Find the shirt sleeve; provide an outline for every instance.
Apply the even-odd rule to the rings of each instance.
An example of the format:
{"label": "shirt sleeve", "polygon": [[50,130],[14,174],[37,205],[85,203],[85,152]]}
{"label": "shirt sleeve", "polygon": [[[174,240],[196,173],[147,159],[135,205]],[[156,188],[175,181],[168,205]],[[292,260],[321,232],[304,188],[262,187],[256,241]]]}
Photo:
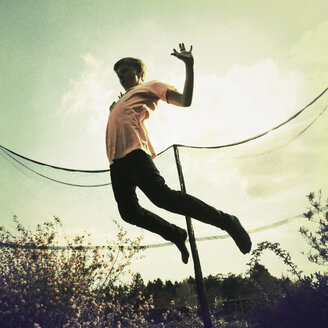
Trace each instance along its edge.
{"label": "shirt sleeve", "polygon": [[153,95],[154,95],[158,98],[166,102],[167,102],[167,91],[170,90],[177,91],[176,88],[171,85],[162,82],[156,81],[152,81],[149,85],[149,92]]}

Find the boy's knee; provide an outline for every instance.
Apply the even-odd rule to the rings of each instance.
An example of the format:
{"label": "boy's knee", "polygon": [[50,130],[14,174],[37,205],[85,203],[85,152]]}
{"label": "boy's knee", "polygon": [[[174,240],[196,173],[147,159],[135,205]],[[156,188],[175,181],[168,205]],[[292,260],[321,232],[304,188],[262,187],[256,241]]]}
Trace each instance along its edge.
{"label": "boy's knee", "polygon": [[134,224],[137,219],[140,215],[140,210],[142,209],[136,206],[121,206],[119,205],[118,207],[121,218],[125,221],[129,223]]}
{"label": "boy's knee", "polygon": [[174,198],[175,191],[170,189],[167,185],[163,185],[165,186],[162,186],[155,191],[150,193],[151,194],[147,195],[148,197],[152,202],[152,203],[158,207],[166,209],[165,208],[167,207],[168,203],[171,203]]}

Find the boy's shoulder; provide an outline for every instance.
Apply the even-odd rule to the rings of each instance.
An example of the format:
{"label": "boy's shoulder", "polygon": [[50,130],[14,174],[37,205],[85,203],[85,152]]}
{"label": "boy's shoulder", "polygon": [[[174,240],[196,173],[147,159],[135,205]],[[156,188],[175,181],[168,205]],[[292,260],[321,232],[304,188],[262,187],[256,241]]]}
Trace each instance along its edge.
{"label": "boy's shoulder", "polygon": [[145,82],[141,84],[140,83],[140,87],[149,87],[155,85],[166,84],[157,80],[152,80],[150,81]]}
{"label": "boy's shoulder", "polygon": [[155,89],[167,89],[165,88],[175,89],[174,87],[167,83],[157,80],[150,80],[152,81],[145,82],[136,87],[139,87],[137,88]]}
{"label": "boy's shoulder", "polygon": [[152,81],[145,82],[136,86],[137,87],[133,88],[130,94],[131,96],[141,94],[145,95],[147,94],[167,102],[167,99],[166,94],[168,90],[176,90],[175,87],[174,87],[169,84],[156,80],[150,80]]}

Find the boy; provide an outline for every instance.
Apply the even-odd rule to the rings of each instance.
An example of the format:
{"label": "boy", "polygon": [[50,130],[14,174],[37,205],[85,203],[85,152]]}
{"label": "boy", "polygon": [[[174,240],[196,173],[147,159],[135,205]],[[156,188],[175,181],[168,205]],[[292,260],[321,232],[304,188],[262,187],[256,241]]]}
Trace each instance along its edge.
{"label": "boy", "polygon": [[139,187],[154,204],[169,211],[194,218],[227,231],[244,255],[251,250],[251,239],[236,217],[222,212],[194,197],[169,188],[155,166],[152,160],[156,155],[149,139],[144,123],[156,106],[160,99],[174,105],[186,107],[190,106],[192,101],[194,76],[193,66],[192,45],[188,52],[181,42],[179,52],[174,49],[172,55],[183,61],[186,68],[186,78],[183,93],[179,93],[175,88],[167,84],[156,81],[152,81],[144,83],[145,67],[140,59],[130,57],[121,59],[114,65],[114,69],[126,93],[122,94],[118,101],[112,103],[106,131],[106,146],[107,154],[110,164],[110,171],[113,191],[121,217],[126,221],[160,235],[165,239],[174,243],[180,251],[183,263],[188,263],[189,254],[185,244],[187,236],[186,231],[164,220],[157,215],[141,207],[136,196],[136,187]]}

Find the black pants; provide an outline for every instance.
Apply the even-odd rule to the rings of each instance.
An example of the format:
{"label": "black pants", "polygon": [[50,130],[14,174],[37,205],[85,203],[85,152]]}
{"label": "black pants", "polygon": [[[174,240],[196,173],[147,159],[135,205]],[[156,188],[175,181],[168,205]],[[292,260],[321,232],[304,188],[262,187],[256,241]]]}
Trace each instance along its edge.
{"label": "black pants", "polygon": [[166,221],[157,215],[141,207],[136,194],[136,187],[139,187],[144,193],[156,206],[178,214],[188,216],[224,229],[224,224],[229,215],[220,211],[196,198],[180,191],[171,190],[165,183],[164,179],[160,174],[150,156],[141,150],[135,150],[130,153],[121,159],[115,160],[110,169],[113,190],[120,214],[123,220],[127,222],[143,228],[160,235],[165,239],[175,243],[181,235],[181,228]]}

